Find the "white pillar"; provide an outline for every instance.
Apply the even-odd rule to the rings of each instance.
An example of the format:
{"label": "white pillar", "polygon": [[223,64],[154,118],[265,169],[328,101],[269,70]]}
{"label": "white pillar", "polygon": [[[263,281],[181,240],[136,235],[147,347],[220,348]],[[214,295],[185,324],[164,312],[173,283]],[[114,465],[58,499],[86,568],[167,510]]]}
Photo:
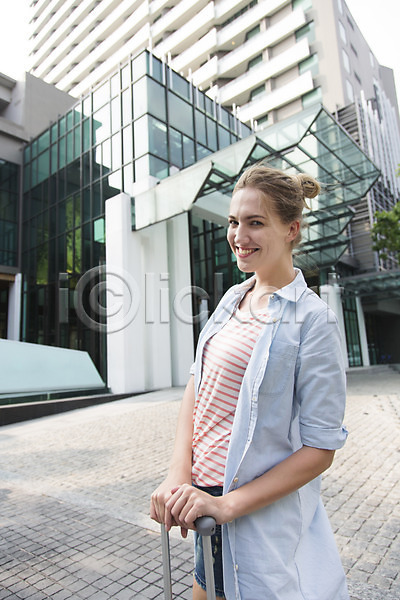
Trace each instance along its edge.
{"label": "white pillar", "polygon": [[360,344],[361,353],[363,366],[370,366],[370,365],[367,336],[365,323],[364,314],[360,296],[355,297],[356,302],[357,318],[359,332]]}
{"label": "white pillar", "polygon": [[143,308],[140,296],[140,283],[142,279],[141,258],[141,250],[139,241],[133,238],[131,228],[131,197],[126,194],[120,194],[107,200],[105,216],[106,226],[106,255],[107,351],[107,357],[108,385],[113,393],[121,393],[140,392],[145,390],[144,345],[144,327]]}
{"label": "white pillar", "polygon": [[349,365],[346,342],[346,336],[342,303],[341,298],[341,289],[339,285],[335,284],[327,284],[320,286],[320,290],[321,298],[325,301],[335,314],[337,318],[342,340],[342,351],[346,368],[350,367]]}
{"label": "white pillar", "polygon": [[[171,369],[171,332],[170,279],[168,260],[168,251],[167,222],[161,222],[138,231],[131,231],[131,197],[124,193],[106,200],[106,277],[107,311],[107,350],[108,384],[113,393],[134,393],[170,387],[172,382]],[[181,350],[186,353],[186,346]]]}
{"label": "white pillar", "polygon": [[8,308],[7,338],[7,339],[12,340],[19,341],[20,339],[21,304],[22,284],[22,273],[16,274],[14,282],[10,283],[9,289]]}

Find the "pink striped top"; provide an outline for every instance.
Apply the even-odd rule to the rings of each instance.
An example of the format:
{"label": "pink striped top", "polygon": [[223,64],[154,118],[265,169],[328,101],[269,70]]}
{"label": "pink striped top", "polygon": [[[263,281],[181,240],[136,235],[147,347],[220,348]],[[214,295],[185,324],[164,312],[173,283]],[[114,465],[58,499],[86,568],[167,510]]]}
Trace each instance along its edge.
{"label": "pink striped top", "polygon": [[243,377],[251,356],[252,350],[266,318],[266,312],[254,314],[238,310],[221,330],[208,340],[203,350],[202,377],[201,384],[194,408],[194,429],[192,447],[192,480],[195,485],[204,486],[223,486],[225,465],[237,401]]}

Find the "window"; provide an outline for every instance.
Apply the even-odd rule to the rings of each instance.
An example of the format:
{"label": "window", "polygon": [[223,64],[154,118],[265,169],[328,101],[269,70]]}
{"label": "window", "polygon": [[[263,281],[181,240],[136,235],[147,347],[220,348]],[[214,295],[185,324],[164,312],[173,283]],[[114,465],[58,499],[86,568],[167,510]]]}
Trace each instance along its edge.
{"label": "window", "polygon": [[190,85],[188,81],[184,78],[175,72],[171,70],[170,86],[175,92],[177,94],[190,101]]}
{"label": "window", "polygon": [[370,50],[369,54],[371,67],[374,67],[375,65],[375,61],[374,56]]}
{"label": "window", "polygon": [[339,21],[339,30],[340,36],[342,40],[346,45],[347,42],[347,37],[345,28],[341,21]]}
{"label": "window", "polygon": [[310,71],[313,77],[314,76],[318,75],[318,58],[317,54],[313,54],[313,55],[309,57],[300,63],[299,64],[299,74],[302,74],[308,71]]}
{"label": "window", "polygon": [[346,79],[346,92],[349,100],[352,102],[354,101],[354,91],[353,86],[350,81]]}
{"label": "window", "polygon": [[322,96],[321,89],[322,88],[318,87],[302,96],[302,104],[303,108],[307,108],[312,105],[317,103],[321,103],[322,101]]}
{"label": "window", "polygon": [[222,24],[221,28],[223,28],[241,16],[250,9],[258,3],[258,0],[252,0],[249,4],[235,14]]}
{"label": "window", "polygon": [[95,110],[99,108],[108,102],[109,98],[109,82],[107,81],[93,92],[93,110]]}
{"label": "window", "polygon": [[257,124],[260,129],[263,129],[265,125],[267,125],[269,118],[268,114],[262,116],[257,119]]}
{"label": "window", "polygon": [[198,110],[196,108],[195,113],[196,136],[196,140],[201,143],[206,145],[207,143],[206,132],[206,119],[205,115]]}
{"label": "window", "polygon": [[171,128],[169,130],[169,142],[170,158],[170,162],[175,166],[181,169],[183,165],[182,150],[182,135],[177,131]]}
{"label": "window", "polygon": [[307,38],[309,43],[311,43],[315,42],[315,27],[314,22],[311,22],[306,25],[302,27],[297,31],[296,32],[295,37],[296,35],[296,41],[299,41],[304,38]]}
{"label": "window", "polygon": [[258,64],[262,62],[263,58],[262,59],[262,54],[260,54],[256,56],[248,62],[247,70],[249,70]]}
{"label": "window", "polygon": [[246,31],[245,41],[247,41],[256,35],[260,32],[260,26],[259,24],[253,28],[247,32]]}
{"label": "window", "polygon": [[293,10],[295,10],[299,8],[305,11],[312,8],[312,0],[292,0],[292,6]]}
{"label": "window", "polygon": [[153,154],[162,158],[168,160],[167,126],[163,123],[152,117],[148,117],[149,137],[149,151]]}
{"label": "window", "polygon": [[347,53],[344,49],[342,49],[342,53],[343,63],[346,70],[349,74],[351,72],[350,65],[349,57]]}
{"label": "window", "polygon": [[193,124],[193,113],[192,106],[171,92],[168,92],[168,107],[170,124],[177,129],[191,137],[194,137]]}
{"label": "window", "polygon": [[358,57],[358,54],[355,48],[351,43],[350,46],[350,47],[355,56]]}
{"label": "window", "polygon": [[257,96],[265,91],[265,84],[263,84],[259,86],[251,91],[250,96],[250,101],[251,101]]}

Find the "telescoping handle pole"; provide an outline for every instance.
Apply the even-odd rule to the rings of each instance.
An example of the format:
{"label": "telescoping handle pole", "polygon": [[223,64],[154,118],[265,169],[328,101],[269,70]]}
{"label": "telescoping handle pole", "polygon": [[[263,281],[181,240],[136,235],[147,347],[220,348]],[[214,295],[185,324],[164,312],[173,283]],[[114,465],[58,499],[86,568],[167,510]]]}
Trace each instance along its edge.
{"label": "telescoping handle pole", "polygon": [[171,572],[170,553],[169,540],[169,536],[164,524],[162,522],[161,527],[162,548],[163,568],[164,590],[164,596],[165,600],[172,600],[172,589]]}
{"label": "telescoping handle pole", "polygon": [[216,522],[214,518],[205,516],[198,518],[195,522],[197,532],[202,536],[203,546],[203,552],[205,572],[207,593],[207,600],[216,600],[213,563],[211,540],[211,535],[215,534],[216,526]]}
{"label": "telescoping handle pole", "polygon": [[[211,535],[215,534],[216,524],[215,519],[211,517],[200,517],[195,522],[197,532],[203,537],[203,550],[205,571],[207,592],[207,600],[216,600],[211,541]],[[169,536],[165,528],[164,524],[161,524],[162,550],[163,566],[164,588],[164,596],[165,600],[172,600],[172,589]]]}

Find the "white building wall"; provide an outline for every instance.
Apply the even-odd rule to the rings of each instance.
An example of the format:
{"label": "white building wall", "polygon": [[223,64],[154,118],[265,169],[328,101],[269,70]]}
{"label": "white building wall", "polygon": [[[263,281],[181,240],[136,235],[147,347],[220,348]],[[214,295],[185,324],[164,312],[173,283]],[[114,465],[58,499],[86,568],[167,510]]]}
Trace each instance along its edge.
{"label": "white building wall", "polygon": [[131,231],[131,197],[125,194],[121,194],[106,201],[106,259],[108,384],[113,393],[132,393],[152,390],[185,384],[189,376],[189,369],[193,359],[193,340],[190,295],[190,261],[187,214],[148,227],[140,231]]}

